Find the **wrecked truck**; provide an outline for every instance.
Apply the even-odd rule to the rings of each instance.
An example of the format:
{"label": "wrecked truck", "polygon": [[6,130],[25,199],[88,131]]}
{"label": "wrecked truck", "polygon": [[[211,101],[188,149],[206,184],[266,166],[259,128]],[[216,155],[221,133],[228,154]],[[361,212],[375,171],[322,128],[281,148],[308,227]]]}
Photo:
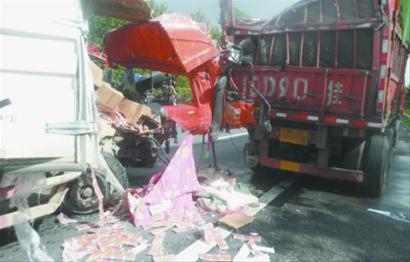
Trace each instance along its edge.
{"label": "wrecked truck", "polygon": [[[265,167],[327,178],[358,182],[367,196],[378,197],[382,194],[388,169],[391,149],[396,144],[400,120],[405,104],[404,74],[409,53],[409,31],[410,23],[408,15],[409,1],[339,0],[301,0],[269,21],[251,20],[236,21],[234,13],[233,2],[229,0],[221,0],[222,18],[227,38],[243,47],[253,59],[254,67],[233,69],[232,76],[242,95],[258,101],[257,93],[249,87],[248,82],[252,81],[257,90],[265,96],[269,103],[258,108],[258,121],[266,122],[265,128],[249,128],[251,142],[245,146],[245,158],[248,166],[254,168]],[[254,71],[254,77],[249,79],[249,71]]]}
{"label": "wrecked truck", "polygon": [[242,60],[242,50],[236,46],[227,47],[219,51],[205,30],[190,18],[177,14],[166,14],[144,23],[126,25],[106,34],[104,38],[105,54],[110,65],[119,65],[129,68],[142,68],[160,71],[169,74],[185,76],[189,79],[192,92],[192,103],[162,106],[161,115],[174,121],[183,129],[195,135],[210,135],[212,142],[216,141],[220,129],[230,127],[236,128],[254,124],[252,104],[238,96],[237,88],[232,85],[230,73],[233,67],[240,66],[246,62]]}
{"label": "wrecked truck", "polygon": [[124,191],[123,185],[127,186],[125,170],[112,155],[101,152],[97,131],[97,113],[92,76],[89,68],[86,44],[87,24],[84,16],[98,12],[102,15],[126,18],[135,21],[151,18],[150,10],[145,1],[129,1],[125,4],[121,1],[114,0],[92,1],[73,1],[59,2],[34,2],[2,1],[2,21],[0,29],[1,48],[0,127],[0,230],[53,213],[62,205],[66,212],[84,214],[96,211],[100,199],[104,198],[104,204],[115,200],[113,196]]}

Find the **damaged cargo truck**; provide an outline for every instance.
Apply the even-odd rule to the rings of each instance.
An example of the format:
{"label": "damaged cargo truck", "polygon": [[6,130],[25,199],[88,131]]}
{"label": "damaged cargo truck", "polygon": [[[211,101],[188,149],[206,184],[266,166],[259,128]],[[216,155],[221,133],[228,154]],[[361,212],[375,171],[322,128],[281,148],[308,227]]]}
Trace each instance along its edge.
{"label": "damaged cargo truck", "polygon": [[[227,39],[242,46],[245,53],[253,58],[254,67],[233,69],[232,75],[243,96],[257,100],[257,93],[247,87],[250,80],[269,102],[268,106],[261,104],[257,121],[268,121],[267,128],[249,128],[250,143],[245,146],[245,159],[250,167],[261,166],[294,172],[361,183],[363,191],[367,196],[376,197],[381,196],[389,164],[390,150],[396,145],[400,120],[404,107],[404,74],[409,51],[409,43],[405,33],[409,26],[408,1],[366,0],[302,0],[268,21],[247,20],[236,22],[231,0],[221,0],[222,18]],[[249,79],[249,70],[254,70],[253,79]]]}
{"label": "damaged cargo truck", "polygon": [[126,174],[120,163],[112,155],[101,152],[100,143],[97,135],[98,129],[96,124],[98,117],[95,103],[93,79],[89,67],[86,43],[87,25],[83,12],[120,17],[135,21],[145,20],[151,18],[151,12],[145,1],[137,0],[125,3],[115,0],[93,1],[89,0],[79,1],[74,0],[61,2],[36,2],[2,1],[0,36],[1,43],[0,92],[0,229],[5,228],[44,216],[55,212],[62,202],[67,212],[84,214],[95,211],[98,207],[99,199],[96,192],[100,191],[104,198],[104,203],[111,201],[115,192],[122,193]]}

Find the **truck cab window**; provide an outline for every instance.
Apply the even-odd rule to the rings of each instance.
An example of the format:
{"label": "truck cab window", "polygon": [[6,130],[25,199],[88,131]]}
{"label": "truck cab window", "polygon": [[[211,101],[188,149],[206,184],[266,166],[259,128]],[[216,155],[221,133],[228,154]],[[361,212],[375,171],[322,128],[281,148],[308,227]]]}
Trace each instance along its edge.
{"label": "truck cab window", "polygon": [[317,53],[318,33],[316,32],[307,32],[305,33],[304,33],[303,54],[303,66],[316,66],[317,62]]}
{"label": "truck cab window", "polygon": [[255,62],[258,43],[258,38],[255,36],[250,36],[245,38],[239,42],[239,46],[242,48],[243,52],[243,56],[251,56],[253,60],[253,62]]}
{"label": "truck cab window", "polygon": [[301,33],[289,33],[289,65],[299,66],[300,64],[300,60],[301,40]]}
{"label": "truck cab window", "polygon": [[270,64],[274,66],[284,66],[286,62],[286,35],[284,34],[276,34],[274,38],[274,44]]}

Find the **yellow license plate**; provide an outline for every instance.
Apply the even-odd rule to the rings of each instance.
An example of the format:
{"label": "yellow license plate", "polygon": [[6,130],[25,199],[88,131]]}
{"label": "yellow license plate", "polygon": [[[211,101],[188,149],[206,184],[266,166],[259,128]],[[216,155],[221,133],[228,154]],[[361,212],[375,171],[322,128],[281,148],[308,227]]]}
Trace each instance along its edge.
{"label": "yellow license plate", "polygon": [[308,145],[309,139],[309,132],[304,130],[295,129],[287,128],[281,128],[279,138],[280,142],[295,144],[300,145]]}

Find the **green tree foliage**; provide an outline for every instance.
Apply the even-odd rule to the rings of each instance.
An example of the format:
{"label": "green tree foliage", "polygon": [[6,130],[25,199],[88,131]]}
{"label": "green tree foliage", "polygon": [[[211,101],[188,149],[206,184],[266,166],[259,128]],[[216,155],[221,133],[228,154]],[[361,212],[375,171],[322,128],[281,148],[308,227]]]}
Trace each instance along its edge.
{"label": "green tree foliage", "polygon": [[162,15],[163,14],[169,12],[168,7],[167,5],[162,3],[163,4],[158,4],[154,1],[156,0],[151,0],[147,1],[152,10],[152,13],[154,17],[157,17]]}
{"label": "green tree foliage", "polygon": [[234,9],[235,20],[238,21],[244,20],[249,18],[252,17],[243,11],[236,7]]}
{"label": "green tree foliage", "polygon": [[189,80],[187,77],[182,76],[178,76],[176,80],[176,89],[180,103],[188,103],[192,102],[192,90],[191,92]]}
{"label": "green tree foliage", "polygon": [[129,23],[128,21],[116,18],[110,17],[97,16],[93,16],[89,18],[89,26],[90,30],[89,37],[89,41],[90,41],[96,44],[101,47],[103,46],[103,39],[105,34],[115,29],[125,25]]}
{"label": "green tree foliage", "polygon": [[191,14],[190,17],[195,21],[199,23],[203,23],[206,24],[208,31],[209,36],[214,40],[215,40],[217,44],[219,44],[221,37],[221,29],[219,26],[211,25],[208,18],[200,11],[199,10],[196,12]]}
{"label": "green tree foliage", "polygon": [[[99,16],[92,16],[89,20],[89,25],[90,29],[89,40],[95,43],[99,46],[103,46],[103,38],[105,34],[115,29],[130,23],[129,21],[111,17]],[[153,0],[149,0],[148,3],[152,10],[153,16],[156,17],[168,12],[168,7],[164,4],[158,4]]]}

